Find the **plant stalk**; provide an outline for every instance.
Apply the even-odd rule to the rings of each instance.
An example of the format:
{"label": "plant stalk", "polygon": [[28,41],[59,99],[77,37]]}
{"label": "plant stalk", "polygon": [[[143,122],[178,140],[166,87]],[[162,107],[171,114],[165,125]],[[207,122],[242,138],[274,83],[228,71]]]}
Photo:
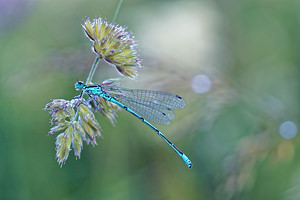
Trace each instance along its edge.
{"label": "plant stalk", "polygon": [[98,55],[95,59],[91,69],[88,76],[85,84],[87,84],[91,83],[93,77],[98,65],[100,59]]}
{"label": "plant stalk", "polygon": [[124,1],[125,0],[120,0],[115,12],[113,17],[112,22],[113,24],[115,22],[120,11],[120,7],[121,8]]}

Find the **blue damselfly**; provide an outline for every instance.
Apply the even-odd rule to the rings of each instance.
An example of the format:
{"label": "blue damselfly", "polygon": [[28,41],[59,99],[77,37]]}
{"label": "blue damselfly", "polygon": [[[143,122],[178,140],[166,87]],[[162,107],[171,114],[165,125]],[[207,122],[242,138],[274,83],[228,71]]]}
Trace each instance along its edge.
{"label": "blue damselfly", "polygon": [[128,89],[115,86],[109,87],[105,87],[98,84],[85,84],[79,80],[75,85],[75,89],[82,89],[82,92],[80,96],[82,96],[83,92],[87,94],[92,99],[97,96],[111,102],[116,104],[135,116],[155,131],[183,160],[190,169],[192,164],[189,158],[180,150],[166,137],[155,127],[150,123],[149,124],[148,120],[154,123],[166,125],[170,123],[170,120],[174,119],[175,116],[172,110],[180,109],[185,106],[185,102],[179,95],[159,91],[155,91],[134,89]]}

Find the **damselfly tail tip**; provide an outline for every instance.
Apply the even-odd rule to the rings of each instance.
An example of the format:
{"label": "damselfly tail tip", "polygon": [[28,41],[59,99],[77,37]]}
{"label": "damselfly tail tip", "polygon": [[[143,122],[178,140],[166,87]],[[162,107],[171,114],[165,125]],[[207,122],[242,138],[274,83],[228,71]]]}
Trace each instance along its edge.
{"label": "damselfly tail tip", "polygon": [[189,168],[193,167],[192,166],[192,163],[188,157],[183,153],[182,156],[181,156],[184,161],[188,167]]}
{"label": "damselfly tail tip", "polygon": [[188,167],[188,168],[192,168],[192,162],[190,160],[186,160],[185,162]]}

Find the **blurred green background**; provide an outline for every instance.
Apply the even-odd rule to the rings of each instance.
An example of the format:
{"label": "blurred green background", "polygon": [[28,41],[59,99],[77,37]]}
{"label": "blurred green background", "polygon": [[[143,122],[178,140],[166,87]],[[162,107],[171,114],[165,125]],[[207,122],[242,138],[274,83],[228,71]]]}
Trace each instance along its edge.
{"label": "blurred green background", "polygon": [[[119,24],[128,26],[138,41],[143,64],[139,77],[135,82],[122,77],[121,82],[124,87],[169,91],[183,96],[187,103],[186,109],[176,111],[176,119],[168,126],[157,126],[164,134],[189,156],[193,163],[193,169],[188,169],[182,161],[153,131],[131,115],[123,111],[119,114],[117,126],[113,127],[105,117],[97,116],[103,130],[104,139],[98,139],[98,146],[84,145],[81,158],[76,160],[72,150],[65,165],[61,169],[55,158],[55,135],[48,136],[50,116],[42,110],[45,104],[56,98],[71,99],[79,93],[74,90],[74,83],[79,80],[85,80],[95,56],[91,49],[91,44],[82,31],[81,24],[85,18],[104,17],[111,21],[118,1],[90,0],[85,1],[73,0],[0,0],[0,187],[0,199],[103,199],[112,200],[167,199],[218,200],[241,199],[274,199],[293,200],[300,199],[300,152],[298,130],[300,110],[299,106],[300,44],[300,0],[246,0],[242,1],[200,0],[196,1],[186,0],[125,0],[117,20]],[[98,68],[93,80],[97,82],[120,76],[111,66],[103,65]]]}

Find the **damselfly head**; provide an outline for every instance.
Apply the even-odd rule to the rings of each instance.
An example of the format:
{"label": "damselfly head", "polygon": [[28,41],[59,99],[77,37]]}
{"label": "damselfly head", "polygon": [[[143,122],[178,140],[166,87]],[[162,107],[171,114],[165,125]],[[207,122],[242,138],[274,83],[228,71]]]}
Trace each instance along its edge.
{"label": "damselfly head", "polygon": [[83,88],[84,87],[84,83],[82,81],[78,81],[75,85],[75,88],[77,91]]}

